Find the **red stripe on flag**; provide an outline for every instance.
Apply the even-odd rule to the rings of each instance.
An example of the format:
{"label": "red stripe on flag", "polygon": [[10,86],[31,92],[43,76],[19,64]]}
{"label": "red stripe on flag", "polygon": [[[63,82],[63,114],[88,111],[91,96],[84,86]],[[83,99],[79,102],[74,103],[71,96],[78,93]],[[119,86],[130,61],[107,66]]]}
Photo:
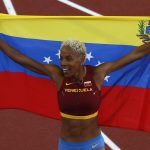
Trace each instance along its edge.
{"label": "red stripe on flag", "polygon": [[22,73],[10,73],[6,72],[4,73],[0,73],[0,108],[20,108],[29,111],[37,113],[43,115],[53,118],[59,118],[58,104],[57,101],[57,93],[52,80],[49,80],[26,75]]}
{"label": "red stripe on flag", "polygon": [[[54,86],[53,81],[41,78],[38,78],[31,76],[26,75],[22,73],[10,73],[6,72],[4,73],[0,73],[0,108],[13,108],[22,109],[52,118],[59,119],[60,115],[58,107],[57,96],[57,92]],[[150,96],[150,89],[131,87],[116,86],[112,87],[102,87],[102,100],[101,105],[99,111],[99,124],[101,125],[110,126],[121,127],[140,130],[150,131],[150,102],[149,104]]]}
{"label": "red stripe on flag", "polygon": [[150,89],[148,89],[132,87],[114,86],[115,87],[103,87],[102,90],[102,102],[100,107],[99,116],[99,121],[101,125],[105,125],[118,127],[122,127],[141,130],[150,131],[150,105]]}

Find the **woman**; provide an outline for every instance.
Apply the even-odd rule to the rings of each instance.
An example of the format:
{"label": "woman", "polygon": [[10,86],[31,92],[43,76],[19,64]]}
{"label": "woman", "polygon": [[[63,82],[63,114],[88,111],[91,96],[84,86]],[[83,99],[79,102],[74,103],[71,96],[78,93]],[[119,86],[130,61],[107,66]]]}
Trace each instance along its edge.
{"label": "woman", "polygon": [[60,58],[61,68],[53,64],[46,65],[35,61],[28,57],[22,54],[10,46],[4,41],[0,40],[0,49],[12,59],[16,62],[33,71],[41,74],[48,75],[54,82],[58,91],[58,97],[59,107],[61,112],[62,118],[62,124],[59,142],[58,150],[104,150],[104,141],[101,135],[97,120],[98,118],[97,116],[100,103],[100,90],[104,79],[106,75],[123,67],[136,60],[141,58],[150,53],[150,43],[148,43],[138,47],[127,55],[114,62],[108,62],[103,64],[96,67],[88,66],[83,66],[86,56],[86,49],[84,44],[78,41],[74,40],[69,40],[62,43],[60,50]]}

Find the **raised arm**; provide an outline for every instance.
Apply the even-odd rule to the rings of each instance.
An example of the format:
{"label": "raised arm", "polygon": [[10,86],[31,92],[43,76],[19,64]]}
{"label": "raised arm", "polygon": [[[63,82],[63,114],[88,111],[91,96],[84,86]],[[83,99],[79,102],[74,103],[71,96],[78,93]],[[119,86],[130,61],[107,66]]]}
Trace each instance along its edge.
{"label": "raised arm", "polygon": [[123,67],[143,57],[149,54],[150,54],[150,42],[145,44],[144,44],[136,48],[130,53],[123,57],[113,62],[111,62],[103,63],[103,64],[96,67],[95,68],[95,74],[97,78],[98,79],[100,75],[100,78],[102,78],[98,80],[100,80],[105,78],[106,75],[112,72],[122,68]]}
{"label": "raised arm", "polygon": [[8,56],[17,63],[37,73],[49,76],[56,82],[58,82],[58,80],[62,78],[62,73],[58,66],[52,64],[48,65],[42,64],[26,56],[12,47],[2,40],[0,40],[0,49]]}

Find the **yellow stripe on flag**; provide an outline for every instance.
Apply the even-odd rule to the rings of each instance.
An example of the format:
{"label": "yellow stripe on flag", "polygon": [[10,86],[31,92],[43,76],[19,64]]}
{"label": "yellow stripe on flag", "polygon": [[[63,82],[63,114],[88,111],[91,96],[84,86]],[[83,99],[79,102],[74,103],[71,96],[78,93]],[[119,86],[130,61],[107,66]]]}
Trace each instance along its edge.
{"label": "yellow stripe on flag", "polygon": [[0,32],[9,35],[18,37],[38,39],[49,40],[59,41],[63,41],[69,39],[77,39],[84,42],[89,43],[115,44],[134,45],[136,46],[141,44],[142,43],[140,39],[135,35],[139,34],[139,27],[138,25],[140,20],[145,20],[147,24],[149,19],[150,21],[150,17],[102,17],[104,16],[96,17],[85,17],[81,16],[77,17],[50,16],[52,17],[44,16],[15,16],[1,15],[0,18]]}

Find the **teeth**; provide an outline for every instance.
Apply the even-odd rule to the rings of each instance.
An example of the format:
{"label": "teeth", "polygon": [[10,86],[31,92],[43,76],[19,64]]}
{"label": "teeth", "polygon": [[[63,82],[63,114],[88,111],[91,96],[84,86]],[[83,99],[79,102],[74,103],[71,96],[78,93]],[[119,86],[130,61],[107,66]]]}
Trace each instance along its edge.
{"label": "teeth", "polygon": [[65,68],[62,69],[64,73],[68,72],[69,69]]}
{"label": "teeth", "polygon": [[69,69],[63,69],[63,71],[67,71]]}

